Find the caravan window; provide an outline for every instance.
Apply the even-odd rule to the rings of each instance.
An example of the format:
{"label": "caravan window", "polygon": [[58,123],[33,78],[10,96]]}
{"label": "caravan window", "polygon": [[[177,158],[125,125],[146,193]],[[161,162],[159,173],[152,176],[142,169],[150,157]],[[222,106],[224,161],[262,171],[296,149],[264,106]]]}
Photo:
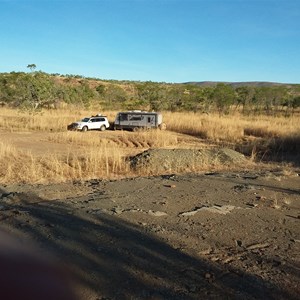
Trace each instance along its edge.
{"label": "caravan window", "polygon": [[127,121],[128,119],[128,115],[126,114],[120,114],[120,120],[123,121]]}
{"label": "caravan window", "polygon": [[142,120],[142,116],[140,115],[131,115],[130,118],[131,121],[141,121]]}

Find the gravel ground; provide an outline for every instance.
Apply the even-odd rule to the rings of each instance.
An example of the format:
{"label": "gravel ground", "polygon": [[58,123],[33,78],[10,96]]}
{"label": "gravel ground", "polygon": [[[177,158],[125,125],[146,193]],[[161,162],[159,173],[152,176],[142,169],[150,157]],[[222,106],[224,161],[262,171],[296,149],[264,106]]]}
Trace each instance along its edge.
{"label": "gravel ground", "polygon": [[131,166],[134,170],[143,172],[143,169],[152,170],[153,174],[158,174],[166,172],[182,172],[188,170],[195,170],[202,168],[223,166],[232,166],[233,164],[238,167],[242,165],[249,164],[249,162],[244,155],[231,149],[223,148],[213,148],[207,149],[153,149],[147,150],[131,158]]}
{"label": "gravel ground", "polygon": [[40,255],[50,254],[68,272],[73,288],[80,299],[299,299],[300,254],[300,183],[299,170],[270,170],[245,172],[215,172],[179,175],[171,174],[153,177],[106,181],[96,180],[48,185],[12,185],[0,186],[0,227],[23,242],[24,248],[32,243]]}

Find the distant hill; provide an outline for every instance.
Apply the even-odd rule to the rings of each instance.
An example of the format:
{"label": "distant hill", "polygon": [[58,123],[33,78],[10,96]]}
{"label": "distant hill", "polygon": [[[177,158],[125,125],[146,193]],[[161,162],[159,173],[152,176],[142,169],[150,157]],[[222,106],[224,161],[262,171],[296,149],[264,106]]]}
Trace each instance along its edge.
{"label": "distant hill", "polygon": [[211,87],[215,86],[219,83],[222,83],[230,85],[235,88],[243,86],[252,87],[265,87],[284,86],[292,86],[297,84],[284,83],[270,82],[257,81],[249,82],[228,82],[208,81],[203,81],[201,82],[186,82],[182,84],[189,84],[206,87]]}
{"label": "distant hill", "polygon": [[[19,107],[34,111],[44,108],[56,108],[68,106],[89,108],[93,106],[99,107],[103,110],[132,110],[136,109],[160,111],[164,110],[177,111],[213,111],[225,113],[233,106],[238,107],[243,99],[247,96],[247,110],[266,111],[270,114],[270,109],[278,110],[284,106],[289,113],[293,113],[295,108],[300,108],[300,84],[291,84],[271,82],[224,82],[212,81],[176,83],[128,81],[106,80],[95,78],[88,78],[78,75],[72,75],[48,74],[41,71],[35,72],[22,72],[0,73],[0,106]],[[215,89],[218,83],[226,84],[227,86]],[[241,90],[233,90],[239,87],[245,87]]]}

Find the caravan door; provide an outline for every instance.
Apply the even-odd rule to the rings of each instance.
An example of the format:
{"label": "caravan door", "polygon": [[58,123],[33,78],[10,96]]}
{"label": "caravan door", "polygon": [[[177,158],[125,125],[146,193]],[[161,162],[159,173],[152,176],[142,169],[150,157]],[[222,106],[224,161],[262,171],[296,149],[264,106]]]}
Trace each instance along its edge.
{"label": "caravan door", "polygon": [[145,126],[150,127],[155,127],[156,123],[155,125],[155,115],[145,115],[145,119],[147,120],[145,120],[147,125]]}

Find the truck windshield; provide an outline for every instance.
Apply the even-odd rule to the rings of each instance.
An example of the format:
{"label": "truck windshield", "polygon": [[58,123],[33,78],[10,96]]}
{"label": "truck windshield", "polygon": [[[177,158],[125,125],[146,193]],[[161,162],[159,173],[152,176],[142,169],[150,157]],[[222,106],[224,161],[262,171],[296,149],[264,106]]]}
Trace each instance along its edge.
{"label": "truck windshield", "polygon": [[87,122],[91,119],[89,118],[85,118],[80,121],[84,122]]}

